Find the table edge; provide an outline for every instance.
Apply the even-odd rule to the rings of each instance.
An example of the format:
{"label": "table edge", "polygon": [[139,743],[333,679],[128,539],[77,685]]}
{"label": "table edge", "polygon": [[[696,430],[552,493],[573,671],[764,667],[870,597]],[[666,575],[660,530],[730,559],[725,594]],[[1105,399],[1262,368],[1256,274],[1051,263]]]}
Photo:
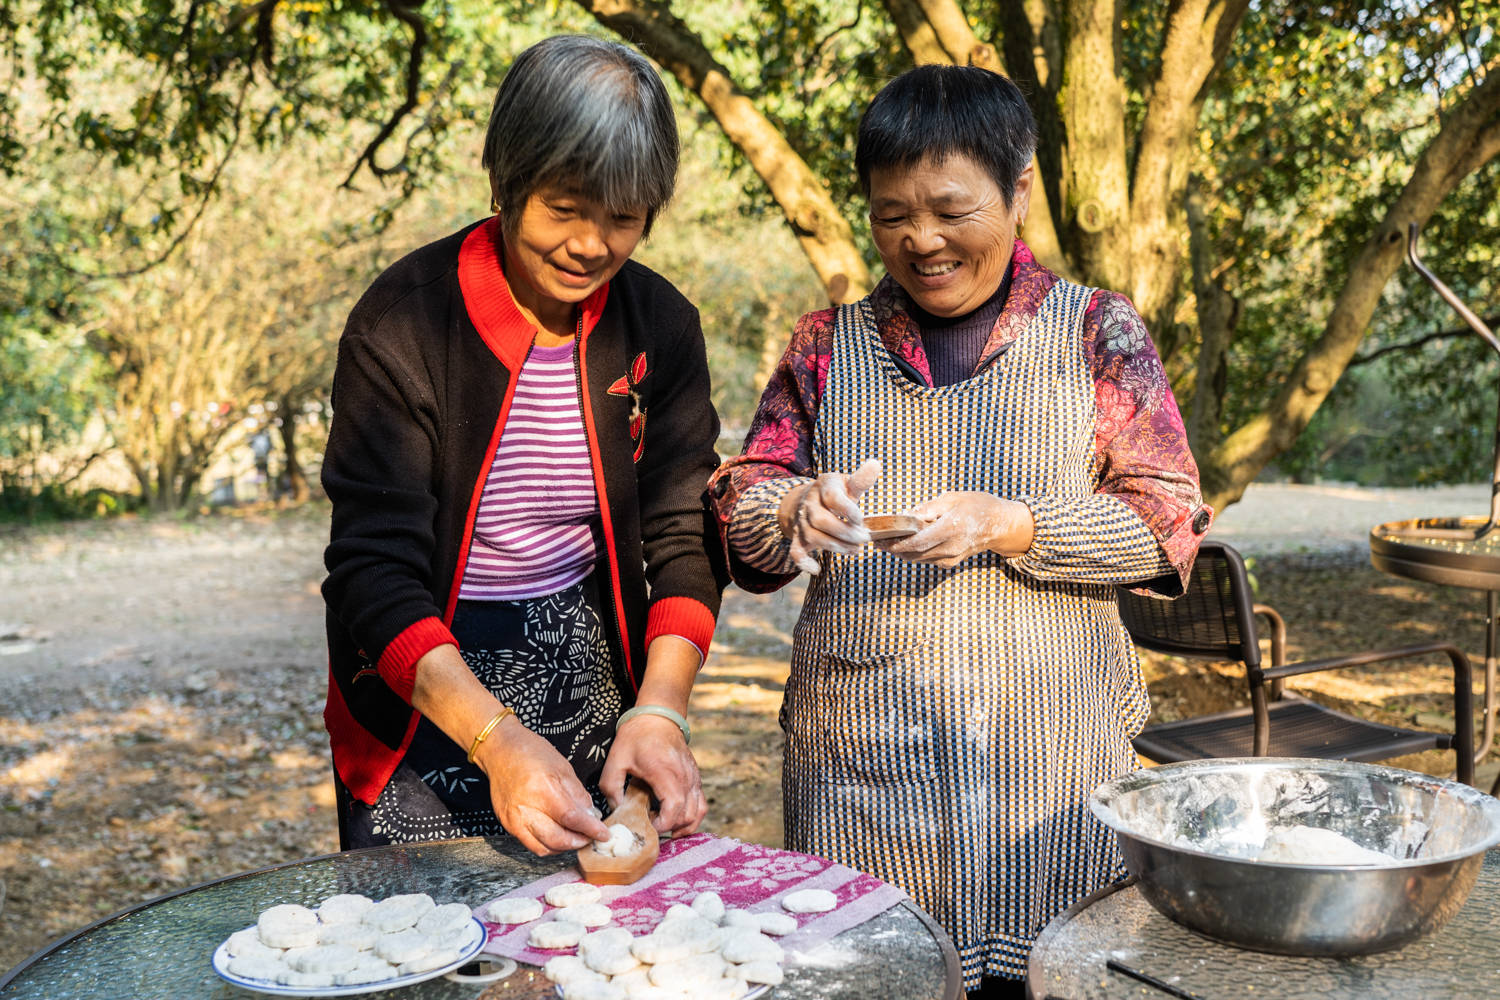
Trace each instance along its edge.
{"label": "table edge", "polygon": [[1044,969],[1036,959],[1052,938],[1061,934],[1064,926],[1085,909],[1113,894],[1137,884],[1137,876],[1131,875],[1120,881],[1109,884],[1077,901],[1047,923],[1033,944],[1028,957],[1026,981],[1026,994],[1034,1000],[1042,1000],[1046,997]]}

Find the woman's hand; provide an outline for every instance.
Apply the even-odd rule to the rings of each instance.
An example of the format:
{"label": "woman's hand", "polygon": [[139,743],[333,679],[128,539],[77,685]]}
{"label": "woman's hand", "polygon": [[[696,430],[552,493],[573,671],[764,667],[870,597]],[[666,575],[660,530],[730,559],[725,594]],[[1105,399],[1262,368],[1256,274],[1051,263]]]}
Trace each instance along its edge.
{"label": "woman's hand", "polygon": [[975,553],[990,551],[1009,557],[1023,555],[1030,547],[1034,532],[1034,523],[1030,510],[1024,504],[980,492],[947,491],[907,512],[930,523],[916,534],[904,538],[876,541],[876,548],[912,561],[951,568]]}
{"label": "woman's hand", "polygon": [[600,788],[612,803],[618,804],[623,798],[626,778],[634,776],[648,786],[660,804],[653,824],[660,833],[681,836],[695,832],[706,814],[707,807],[696,762],[675,722],[659,716],[640,715],[632,718],[619,727],[600,778]]}
{"label": "woman's hand", "polygon": [[607,839],[609,833],[595,811],[591,799],[566,759],[547,741],[512,718],[506,718],[482,745],[474,760],[489,779],[493,810],[505,829],[534,854],[543,855],[581,848],[594,840]]}
{"label": "woman's hand", "polygon": [[853,474],[823,473],[814,482],[791,490],[783,500],[777,516],[781,531],[791,542],[790,557],[797,568],[811,574],[819,573],[820,566],[813,554],[819,551],[830,551],[853,555],[872,540],[863,525],[863,514],[856,501],[879,479],[883,467],[878,459],[865,459]]}

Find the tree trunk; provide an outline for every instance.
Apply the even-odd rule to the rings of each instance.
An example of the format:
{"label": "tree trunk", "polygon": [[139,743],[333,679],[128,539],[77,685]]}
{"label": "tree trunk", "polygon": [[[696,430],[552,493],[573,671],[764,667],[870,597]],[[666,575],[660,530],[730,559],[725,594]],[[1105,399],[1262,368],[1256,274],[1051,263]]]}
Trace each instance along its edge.
{"label": "tree trunk", "polygon": [[727,136],[744,155],[779,205],[834,304],[853,302],[868,293],[873,282],[853,239],[853,234],[825,187],[772,123],[755,106],[691,30],[658,0],[575,0],[601,24],[634,43],[703,101]]}
{"label": "tree trunk", "polygon": [[278,411],[281,419],[280,432],[284,454],[284,466],[288,484],[288,493],[287,498],[290,502],[300,504],[308,500],[310,492],[305,472],[297,456],[296,441],[296,417],[297,405],[295,401],[283,398],[280,402]]}
{"label": "tree trunk", "polygon": [[1424,224],[1443,199],[1471,173],[1500,154],[1500,72],[1493,72],[1444,116],[1442,127],[1419,158],[1405,187],[1356,257],[1319,340],[1301,358],[1275,400],[1266,409],[1224,439],[1219,446],[1199,458],[1206,500],[1219,509],[1235,501],[1266,464],[1296,441],[1351,360],[1389,280],[1402,263],[1407,224]]}
{"label": "tree trunk", "polygon": [[1227,386],[1228,365],[1227,354],[1240,314],[1239,301],[1223,288],[1214,272],[1202,194],[1195,185],[1190,185],[1187,212],[1192,239],[1191,249],[1192,277],[1200,337],[1190,399],[1187,403],[1186,425],[1190,446],[1195,454],[1206,454],[1222,439],[1221,427],[1223,403]]}

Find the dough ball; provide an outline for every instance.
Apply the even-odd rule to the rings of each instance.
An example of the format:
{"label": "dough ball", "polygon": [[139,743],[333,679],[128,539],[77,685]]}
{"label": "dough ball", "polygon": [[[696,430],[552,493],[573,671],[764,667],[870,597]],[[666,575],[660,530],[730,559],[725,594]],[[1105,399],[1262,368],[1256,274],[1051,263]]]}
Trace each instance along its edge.
{"label": "dough ball", "polygon": [[755,961],[740,965],[737,970],[741,978],[748,983],[761,984],[772,986],[780,985],[784,978],[784,970],[781,963],[766,961]]}
{"label": "dough ball", "polygon": [[700,953],[678,961],[653,965],[650,972],[651,980],[654,985],[672,988],[697,996],[699,991],[721,978],[726,967],[724,960],[714,953]]}
{"label": "dough ball", "polygon": [[316,910],[319,918],[323,924],[336,924],[356,922],[362,919],[364,915],[374,904],[373,900],[366,896],[358,894],[338,894],[325,899]]}
{"label": "dough ball", "polygon": [[412,927],[424,916],[436,908],[435,901],[424,893],[391,896],[374,904],[364,915],[363,922],[383,933],[391,933]]}
{"label": "dough ball", "polygon": [[765,961],[780,962],[784,960],[784,952],[780,945],[768,937],[757,932],[737,931],[721,946],[720,953],[726,961],[738,964]]}
{"label": "dough ball", "polygon": [[759,929],[759,921],[757,915],[745,910],[734,908],[727,908],[719,924],[724,927],[748,927]]}
{"label": "dough ball", "polygon": [[397,970],[400,975],[409,975],[431,971],[456,962],[460,959],[462,953],[457,948],[442,948],[431,951],[423,955],[401,964]]}
{"label": "dough ball", "polygon": [[268,946],[261,941],[257,927],[248,927],[234,933],[225,942],[226,953],[232,957],[258,956],[264,958],[280,960],[282,956],[282,950]]}
{"label": "dough ball", "polygon": [[543,968],[544,973],[549,980],[561,986],[578,981],[602,981],[605,977],[588,966],[581,957],[574,955],[562,955],[548,959]]}
{"label": "dough ball", "polygon": [[358,951],[370,951],[381,936],[380,932],[363,923],[337,923],[320,925],[318,932],[318,944],[338,944],[347,945]]}
{"label": "dough ball", "polygon": [[598,887],[586,882],[571,882],[551,887],[545,893],[544,898],[548,904],[558,907],[565,907],[578,904],[599,902],[603,895]]}
{"label": "dough ball", "polygon": [[663,917],[663,921],[684,918],[696,918],[700,916],[696,911],[686,904],[676,903],[670,906]]}
{"label": "dough ball", "polygon": [[294,957],[288,959],[287,964],[292,968],[302,972],[334,975],[352,970],[360,963],[360,953],[349,945],[329,944],[315,947],[301,951]]}
{"label": "dough ball", "polygon": [[771,911],[756,914],[760,931],[765,934],[776,936],[788,934],[796,930],[799,926],[796,918],[788,914]]}
{"label": "dough ball", "polygon": [[782,900],[782,906],[786,911],[796,914],[829,912],[837,906],[837,899],[833,892],[823,889],[803,889],[787,894]]}
{"label": "dough ball", "polygon": [[691,909],[700,916],[716,924],[720,923],[724,916],[726,908],[720,896],[716,892],[706,891],[698,894],[691,903]]}
{"label": "dough ball", "polygon": [[394,965],[399,965],[419,958],[435,950],[435,944],[430,936],[424,934],[414,928],[404,930],[382,936],[376,943],[373,950],[376,956]]}
{"label": "dough ball", "polygon": [[577,946],[585,932],[585,928],[581,925],[567,921],[547,921],[534,925],[527,940],[531,946],[543,950],[554,950],[570,948]]}
{"label": "dough ball", "polygon": [[281,904],[269,908],[260,914],[257,923],[258,934],[262,943],[273,948],[286,948],[311,946],[317,943],[318,916],[314,911],[296,904]]}
{"label": "dough ball", "polygon": [[226,967],[231,974],[242,978],[273,982],[279,982],[281,975],[287,968],[279,958],[272,958],[261,955],[246,955],[232,957]]}
{"label": "dough ball", "polygon": [[485,911],[486,918],[493,922],[503,924],[518,924],[527,923],[540,917],[544,909],[542,902],[536,899],[516,898],[502,898],[491,902]]}
{"label": "dough ball", "polygon": [[610,835],[608,839],[594,841],[593,846],[596,853],[603,856],[618,857],[633,856],[639,852],[642,842],[632,830],[623,824],[615,823],[608,827]]}
{"label": "dough ball", "polygon": [[558,908],[553,918],[581,924],[587,928],[601,927],[610,923],[612,919],[612,914],[608,906],[602,903],[580,903]]}
{"label": "dough ball", "polygon": [[681,960],[693,954],[693,949],[686,939],[673,940],[653,933],[635,939],[630,946],[633,954],[644,963],[655,964]]}

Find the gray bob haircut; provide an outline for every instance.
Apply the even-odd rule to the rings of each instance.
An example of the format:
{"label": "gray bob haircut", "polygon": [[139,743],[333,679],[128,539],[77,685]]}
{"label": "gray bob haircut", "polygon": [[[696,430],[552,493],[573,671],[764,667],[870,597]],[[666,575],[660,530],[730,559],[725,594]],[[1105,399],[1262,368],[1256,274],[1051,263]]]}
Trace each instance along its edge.
{"label": "gray bob haircut", "polygon": [[680,152],[674,111],[662,81],[646,58],[626,46],[581,35],[565,35],[548,38],[524,50],[514,61],[494,98],[481,164],[489,174],[494,207],[501,212],[504,226],[513,233],[526,200],[540,187],[555,184],[567,186],[617,212],[646,208],[646,230],[673,193]]}

